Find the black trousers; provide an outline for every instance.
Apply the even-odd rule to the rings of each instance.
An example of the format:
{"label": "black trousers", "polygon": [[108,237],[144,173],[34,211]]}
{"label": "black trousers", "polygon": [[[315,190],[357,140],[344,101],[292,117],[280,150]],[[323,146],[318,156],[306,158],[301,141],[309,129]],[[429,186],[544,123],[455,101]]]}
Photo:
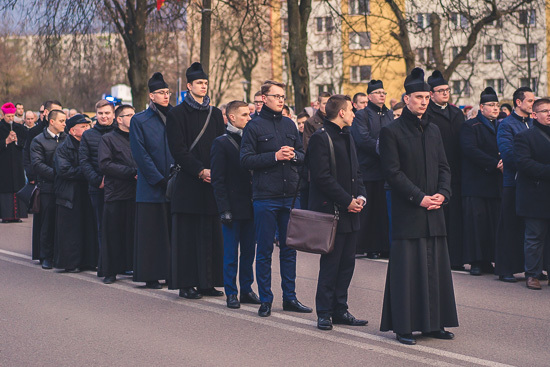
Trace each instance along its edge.
{"label": "black trousers", "polygon": [[40,259],[46,259],[53,260],[54,254],[55,227],[56,219],[56,212],[55,195],[52,193],[46,193],[40,192],[40,224],[41,222],[40,231]]}
{"label": "black trousers", "polygon": [[100,251],[103,274],[105,276],[114,276],[133,269],[134,236],[135,218],[135,200],[133,199],[105,202],[103,216],[102,246]]}
{"label": "black trousers", "polygon": [[358,231],[348,233],[336,233],[334,250],[330,254],[321,255],[318,281],[316,297],[316,310],[318,316],[331,316],[335,314],[341,314],[346,312],[348,308],[347,300],[348,298],[348,289],[353,275],[355,264],[355,253],[358,236]]}
{"label": "black trousers", "polygon": [[523,244],[524,240],[525,226],[523,218],[516,215],[516,192],[515,187],[503,187],[500,216],[497,227],[495,254],[495,275],[509,275],[524,272],[524,257]]}
{"label": "black trousers", "polygon": [[360,213],[361,222],[356,250],[358,254],[374,252],[389,252],[389,229],[388,212],[386,194],[384,187],[385,181],[381,180],[378,181],[364,181],[367,197],[367,202],[364,209]]}

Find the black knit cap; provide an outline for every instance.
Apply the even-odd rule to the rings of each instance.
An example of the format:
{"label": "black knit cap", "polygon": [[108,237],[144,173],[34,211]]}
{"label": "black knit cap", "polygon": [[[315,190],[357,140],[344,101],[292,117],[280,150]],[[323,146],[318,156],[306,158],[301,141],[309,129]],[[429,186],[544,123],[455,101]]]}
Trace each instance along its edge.
{"label": "black knit cap", "polygon": [[430,85],[424,81],[424,71],[420,68],[414,68],[411,72],[411,74],[407,76],[404,83],[404,87],[407,95],[416,92],[429,92],[431,89]]}
{"label": "black knit cap", "polygon": [[497,94],[493,88],[491,87],[487,87],[486,89],[482,91],[480,98],[480,104],[482,104],[490,102],[499,102]]}
{"label": "black knit cap", "polygon": [[187,70],[186,72],[187,82],[191,83],[195,80],[201,79],[205,79],[208,80],[208,76],[204,71],[201,64],[198,62],[194,62]]}
{"label": "black knit cap", "polygon": [[168,84],[164,81],[163,75],[159,72],[155,72],[148,82],[149,92],[151,93],[155,91],[160,89],[164,89],[168,88]]}
{"label": "black knit cap", "polygon": [[80,114],[77,114],[66,121],[66,125],[65,130],[68,133],[72,127],[73,127],[79,124],[89,124],[89,122],[84,115]]}
{"label": "black knit cap", "polygon": [[373,79],[368,83],[367,94],[369,94],[376,90],[381,89],[383,89],[383,82],[380,80],[375,80]]}
{"label": "black knit cap", "polygon": [[432,90],[436,87],[439,86],[444,85],[448,85],[448,81],[444,79],[443,75],[442,74],[439,70],[435,70],[430,77],[428,77],[427,83],[429,84]]}

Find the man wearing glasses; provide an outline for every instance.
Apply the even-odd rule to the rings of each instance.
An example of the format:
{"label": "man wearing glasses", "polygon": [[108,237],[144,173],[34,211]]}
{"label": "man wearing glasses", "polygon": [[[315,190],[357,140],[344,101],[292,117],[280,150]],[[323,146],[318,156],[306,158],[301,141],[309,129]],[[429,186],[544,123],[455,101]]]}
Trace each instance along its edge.
{"label": "man wearing glasses", "polygon": [[254,118],[260,115],[260,113],[264,104],[262,97],[261,91],[259,91],[255,93],[254,98],[254,103],[255,111],[251,114],[251,118]]}
{"label": "man wearing glasses", "polygon": [[366,107],[356,113],[351,129],[351,134],[357,148],[357,154],[368,200],[361,214],[361,226],[357,243],[356,254],[361,255],[366,253],[367,257],[377,259],[383,252],[386,257],[389,250],[389,223],[383,174],[380,162],[380,157],[377,149],[380,130],[393,121],[393,112],[385,106],[387,93],[381,80],[371,80],[368,84],[367,92],[368,102]]}
{"label": "man wearing glasses", "polygon": [[450,104],[450,88],[448,82],[439,70],[435,70],[428,79],[428,83],[431,87],[430,96],[430,102],[428,106],[427,113],[429,120],[439,127],[448,163],[450,167],[452,179],[451,182],[452,196],[447,205],[443,207],[445,218],[447,234],[447,239],[452,270],[464,270],[463,251],[463,236],[461,182],[460,129],[465,120],[462,111],[457,107]]}
{"label": "man wearing glasses", "polygon": [[240,155],[241,165],[246,169],[253,170],[253,200],[255,229],[257,246],[256,263],[256,274],[261,304],[258,314],[262,317],[270,317],[273,299],[271,288],[271,262],[275,232],[279,232],[280,261],[283,295],[283,309],[289,311],[311,313],[312,309],[301,304],[297,299],[295,290],[296,268],[296,251],[286,246],[287,227],[293,196],[298,188],[299,172],[304,162],[304,153],[302,143],[296,126],[292,120],[281,115],[285,102],[285,84],[267,80],[261,88],[262,98],[264,103],[260,115],[249,122],[244,129]]}
{"label": "man wearing glasses", "polygon": [[494,274],[492,263],[494,260],[497,223],[500,211],[503,165],[497,143],[497,118],[500,112],[500,106],[497,95],[493,88],[488,87],[481,93],[479,113],[476,117],[465,122],[462,126],[460,134],[462,161],[462,190],[464,233],[464,262],[471,265],[470,274],[478,276],[484,273]]}

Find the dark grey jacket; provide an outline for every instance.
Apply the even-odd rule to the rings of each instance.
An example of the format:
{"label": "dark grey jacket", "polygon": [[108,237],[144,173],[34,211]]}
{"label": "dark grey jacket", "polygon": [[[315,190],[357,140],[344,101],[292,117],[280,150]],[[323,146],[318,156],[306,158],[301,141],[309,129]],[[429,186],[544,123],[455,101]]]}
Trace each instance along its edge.
{"label": "dark grey jacket", "polygon": [[54,155],[58,146],[66,139],[66,135],[63,131],[59,136],[58,141],[47,132],[47,128],[44,128],[42,133],[36,136],[33,140],[30,146],[30,157],[32,168],[38,182],[38,186],[43,193],[54,193],[54,180],[55,176],[54,163]]}
{"label": "dark grey jacket", "polygon": [[103,179],[103,175],[99,169],[98,156],[98,150],[101,137],[105,134],[113,130],[116,125],[114,123],[108,126],[103,126],[98,123],[91,129],[85,131],[82,137],[79,150],[80,164],[82,167],[82,171],[88,182],[90,192],[98,192],[103,189],[98,189]]}

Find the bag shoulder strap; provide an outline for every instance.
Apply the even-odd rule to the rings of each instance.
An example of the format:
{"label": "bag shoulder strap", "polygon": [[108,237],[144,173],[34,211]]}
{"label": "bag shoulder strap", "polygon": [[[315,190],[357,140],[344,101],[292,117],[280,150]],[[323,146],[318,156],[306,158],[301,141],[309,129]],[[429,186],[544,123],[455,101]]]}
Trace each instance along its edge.
{"label": "bag shoulder strap", "polygon": [[229,141],[237,150],[238,151],[240,151],[239,145],[237,143],[234,139],[233,137],[232,137],[228,134],[224,134],[224,136],[226,136]]}
{"label": "bag shoulder strap", "polygon": [[199,134],[193,142],[189,150],[190,152],[195,147],[203,135],[209,123],[211,116],[213,108],[211,105],[209,108],[209,112],[205,123],[202,129]]}

